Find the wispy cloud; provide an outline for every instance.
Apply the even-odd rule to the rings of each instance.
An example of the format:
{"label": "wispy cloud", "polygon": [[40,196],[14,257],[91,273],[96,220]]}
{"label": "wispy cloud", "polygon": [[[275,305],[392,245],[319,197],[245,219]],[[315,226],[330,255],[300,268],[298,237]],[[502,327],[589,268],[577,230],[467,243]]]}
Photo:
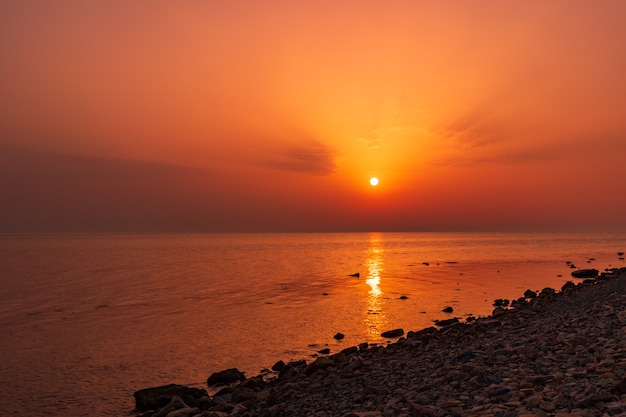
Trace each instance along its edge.
{"label": "wispy cloud", "polygon": [[364,148],[369,151],[370,150],[374,150],[379,148],[380,147],[378,135],[373,132],[371,136],[372,137],[361,137],[357,139],[358,142],[363,145]]}
{"label": "wispy cloud", "polygon": [[[541,143],[531,142],[525,143],[524,139],[516,140],[515,146],[496,146],[505,139],[500,140],[496,139],[482,143],[483,148],[465,149],[459,149],[451,155],[443,157],[433,162],[432,166],[445,167],[467,167],[491,165],[504,165],[508,166],[549,162],[581,160],[593,158],[603,158],[612,159],[624,153],[626,146],[622,136],[618,134],[604,134],[598,132],[582,134],[576,137],[554,137]],[[481,141],[469,141],[475,144]],[[601,142],[602,146],[598,146]]]}
{"label": "wispy cloud", "polygon": [[280,146],[279,149],[274,151],[271,156],[261,160],[260,165],[274,169],[318,175],[329,175],[335,172],[336,168],[335,160],[336,152],[330,147],[317,140],[311,139],[306,139],[296,143],[292,143]]}
{"label": "wispy cloud", "polygon": [[505,141],[510,137],[508,129],[503,128],[502,123],[493,115],[485,111],[475,110],[447,123],[436,131],[436,135],[452,146],[461,146],[465,148],[478,148],[491,145]]}
{"label": "wispy cloud", "polygon": [[544,149],[526,149],[528,150],[508,151],[502,151],[496,152],[483,156],[460,156],[458,155],[437,160],[432,163],[433,166],[442,167],[466,167],[490,165],[507,165],[507,166],[539,162],[544,162],[563,158],[563,154],[556,150]]}
{"label": "wispy cloud", "polygon": [[67,153],[45,152],[32,151],[8,147],[0,147],[0,159],[4,170],[45,181],[49,179],[51,175],[60,176],[65,180],[84,181],[98,179],[108,180],[117,179],[143,179],[156,180],[165,178],[182,177],[193,175],[205,175],[210,172],[209,170],[167,163],[122,158],[102,157]]}

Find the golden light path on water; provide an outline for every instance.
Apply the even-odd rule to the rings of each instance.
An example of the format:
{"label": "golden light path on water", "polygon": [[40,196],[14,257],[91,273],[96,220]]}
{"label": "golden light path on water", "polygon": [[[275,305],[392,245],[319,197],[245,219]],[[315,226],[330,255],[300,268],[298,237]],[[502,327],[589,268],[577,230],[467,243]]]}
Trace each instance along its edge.
{"label": "golden light path on water", "polygon": [[383,254],[384,250],[382,245],[380,236],[377,233],[370,235],[370,245],[366,261],[366,265],[368,269],[366,282],[369,287],[367,303],[367,313],[365,316],[365,323],[367,326],[367,332],[368,340],[374,341],[380,339],[381,330],[386,321],[383,313],[382,304],[382,300],[383,292],[380,287],[381,281],[381,274],[383,270]]}

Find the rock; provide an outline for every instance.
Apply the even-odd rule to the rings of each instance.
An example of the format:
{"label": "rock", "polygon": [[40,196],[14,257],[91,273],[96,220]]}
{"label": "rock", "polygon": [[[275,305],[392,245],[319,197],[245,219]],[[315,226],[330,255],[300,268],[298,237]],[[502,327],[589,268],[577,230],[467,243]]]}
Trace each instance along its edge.
{"label": "rock", "polygon": [[430,408],[409,400],[408,403],[408,409],[410,416],[415,417],[435,417],[435,411]]}
{"label": "rock", "polygon": [[[364,344],[347,348],[329,357],[318,357],[308,366],[305,361],[279,362],[281,371],[277,378],[266,374],[257,380],[249,378],[237,385],[224,388],[212,398],[205,396],[200,399],[199,414],[206,417],[271,417],[294,416],[326,417],[333,416],[368,417],[473,417],[477,416],[506,417],[522,416],[591,417],[626,416],[626,268],[610,270],[612,276],[601,281],[590,279],[590,286],[583,283],[567,285],[567,291],[542,290],[541,296],[517,299],[522,308],[504,311],[497,317],[479,317],[471,323],[461,323],[455,318],[435,322],[441,329],[433,327],[417,331],[409,331],[406,337],[384,346]],[[159,411],[146,411],[143,417],[192,417],[196,411],[178,399]]]}
{"label": "rock", "polygon": [[470,350],[468,350],[455,358],[456,361],[468,361],[474,358],[474,352]]}
{"label": "rock", "polygon": [[568,281],[562,286],[561,291],[564,292],[570,290],[574,288],[576,288],[576,283],[575,285],[572,281]]}
{"label": "rock", "polygon": [[328,348],[323,348],[325,349],[318,350],[317,353],[324,354],[328,354],[330,353],[330,349]]}
{"label": "rock", "polygon": [[524,292],[524,297],[527,298],[536,298],[537,295],[536,292],[529,289]]}
{"label": "rock", "polygon": [[345,335],[341,333],[337,333],[333,336],[336,340],[340,340],[344,339]]}
{"label": "rock", "polygon": [[210,387],[220,385],[228,385],[237,382],[244,381],[246,378],[244,374],[235,368],[231,368],[212,374],[207,380],[207,385]]}
{"label": "rock", "polygon": [[615,400],[615,396],[611,394],[603,393],[598,394],[594,394],[587,397],[581,400],[580,403],[583,407],[589,407],[593,406],[598,403],[611,402]]}
{"label": "rock", "polygon": [[335,366],[335,362],[331,359],[327,357],[318,357],[317,359],[308,365],[306,367],[304,370],[305,374],[309,375],[321,369],[325,369],[331,366]]}
{"label": "rock", "polygon": [[192,417],[197,415],[200,414],[200,409],[199,409],[195,407],[191,408],[192,407],[187,407],[169,412],[164,416],[167,417]]}
{"label": "rock", "polygon": [[396,329],[395,329],[383,332],[381,335],[381,337],[386,338],[394,338],[399,337],[404,335],[404,330],[400,328]]}
{"label": "rock", "polygon": [[256,394],[254,390],[250,388],[242,387],[234,387],[232,391],[232,402],[239,403],[256,398]]}
{"label": "rock", "polygon": [[442,327],[450,326],[451,325],[459,322],[458,318],[454,318],[442,320],[436,320],[434,321],[435,325]]}
{"label": "rock", "polygon": [[497,307],[492,311],[491,316],[495,318],[503,315],[506,314],[507,310],[505,308],[501,307]]}
{"label": "rock", "polygon": [[237,385],[239,387],[244,387],[253,389],[257,390],[258,389],[264,389],[267,384],[267,382],[261,376],[257,376],[255,377],[249,378]]}
{"label": "rock", "polygon": [[596,269],[579,269],[581,270],[572,271],[571,275],[576,278],[596,278],[598,275],[599,271]]}
{"label": "rock", "polygon": [[539,407],[541,400],[538,396],[531,396],[527,398],[526,397],[525,403],[526,401],[526,406],[531,409]]}
{"label": "rock", "polygon": [[443,308],[442,312],[451,313],[453,312],[453,308],[450,306],[446,306],[448,307]]}
{"label": "rock", "polygon": [[192,406],[196,406],[199,399],[208,395],[207,390],[196,388],[191,388],[181,385],[171,384],[169,385],[142,389],[134,393],[135,402],[135,406],[138,411],[156,410],[170,403],[174,397],[178,397],[187,404]]}
{"label": "rock", "polygon": [[298,370],[301,370],[305,368],[307,364],[305,360],[304,359],[300,359],[300,360],[291,361],[286,365],[293,367]]}
{"label": "rock", "polygon": [[539,408],[547,412],[549,412],[554,411],[556,407],[554,404],[554,403],[546,401],[541,401],[539,405]]}
{"label": "rock", "polygon": [[284,380],[289,380],[294,378],[298,376],[299,374],[298,370],[292,366],[288,365],[285,365],[280,371],[278,377],[279,379]]}
{"label": "rock", "polygon": [[511,307],[515,309],[516,308],[518,309],[523,307],[527,305],[528,303],[527,299],[525,297],[521,297],[517,299],[512,301],[511,303]]}
{"label": "rock", "polygon": [[180,397],[174,396],[170,402],[166,405],[158,410],[152,417],[166,417],[173,413],[177,410],[182,409],[191,409]]}
{"label": "rock", "polygon": [[622,377],[617,383],[616,382],[610,391],[610,393],[617,395],[621,395],[626,394],[626,376]]}
{"label": "rock", "polygon": [[273,365],[271,369],[276,372],[280,372],[286,365],[283,360],[279,360]]}
{"label": "rock", "polygon": [[230,398],[232,395],[233,388],[229,386],[219,389],[214,395],[213,398],[217,400],[219,396],[220,397],[228,396],[228,400],[230,400]]}
{"label": "rock", "polygon": [[349,274],[349,276],[358,278],[360,277],[360,273],[358,271],[357,273],[351,274]]}
{"label": "rock", "polygon": [[339,352],[340,355],[347,356],[358,354],[358,352],[359,348],[356,346],[352,346],[347,348],[346,348]]}

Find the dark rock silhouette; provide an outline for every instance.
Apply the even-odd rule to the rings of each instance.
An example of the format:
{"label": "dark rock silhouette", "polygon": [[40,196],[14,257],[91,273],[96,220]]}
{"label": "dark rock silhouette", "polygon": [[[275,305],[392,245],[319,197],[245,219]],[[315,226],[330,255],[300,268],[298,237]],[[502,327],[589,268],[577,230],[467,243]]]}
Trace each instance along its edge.
{"label": "dark rock silhouette", "polygon": [[524,292],[524,297],[527,298],[536,298],[537,295],[536,292],[529,289]]}
{"label": "dark rock silhouette", "polygon": [[271,369],[276,372],[280,372],[286,365],[284,361],[280,360],[273,365]]}
{"label": "dark rock silhouette", "polygon": [[189,406],[196,407],[199,399],[208,395],[206,390],[197,388],[192,388],[181,385],[173,384],[169,385],[142,389],[133,393],[135,400],[137,411],[156,410],[170,403],[174,397],[178,397],[184,401]]}
{"label": "dark rock silhouette", "polygon": [[599,271],[596,269],[581,269],[572,272],[571,275],[576,278],[596,278],[598,275]]}
{"label": "dark rock silhouette", "polygon": [[354,277],[358,278],[360,277],[360,273],[358,271],[357,273],[351,274],[348,275]]}
{"label": "dark rock silhouette", "polygon": [[396,329],[395,329],[383,332],[381,335],[381,337],[386,338],[395,338],[404,335],[404,330],[400,328]]}
{"label": "dark rock silhouette", "polygon": [[449,326],[453,324],[459,323],[459,322],[458,318],[449,318],[451,319],[439,320],[435,320],[434,323],[436,326],[443,327]]}
{"label": "dark rock silhouette", "polygon": [[236,368],[231,368],[226,370],[214,373],[207,380],[207,386],[228,385],[236,382],[243,381],[246,379],[245,375]]}

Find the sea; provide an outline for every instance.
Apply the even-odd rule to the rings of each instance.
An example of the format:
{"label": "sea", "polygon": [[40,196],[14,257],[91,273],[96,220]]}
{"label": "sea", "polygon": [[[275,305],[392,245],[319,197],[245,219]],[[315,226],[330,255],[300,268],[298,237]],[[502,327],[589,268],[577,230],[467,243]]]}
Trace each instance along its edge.
{"label": "sea", "polygon": [[[559,290],[566,281],[578,281],[570,275],[573,269],[625,267],[626,234],[608,233],[298,233],[290,234],[236,234],[0,235],[0,413],[4,415],[55,416],[133,416],[135,390],[173,383],[206,388],[206,379],[214,372],[235,367],[251,378],[270,368],[278,361],[313,360],[321,349],[330,349],[331,354],[362,343],[385,345],[394,341],[380,337],[384,331],[401,328],[406,332],[433,326],[433,320],[487,316],[492,312],[494,299],[517,299],[528,289],[535,291],[548,287]],[[452,314],[441,311],[452,306]]]}

